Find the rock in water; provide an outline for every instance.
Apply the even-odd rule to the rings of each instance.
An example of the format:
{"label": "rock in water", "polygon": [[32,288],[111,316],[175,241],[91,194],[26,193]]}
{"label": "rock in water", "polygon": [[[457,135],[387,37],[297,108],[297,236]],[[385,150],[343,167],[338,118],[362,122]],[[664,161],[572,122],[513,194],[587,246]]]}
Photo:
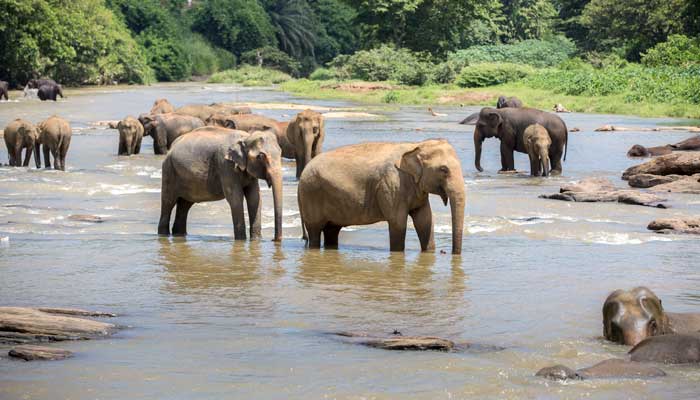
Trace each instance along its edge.
{"label": "rock in water", "polygon": [[455,343],[449,340],[436,337],[420,336],[396,336],[398,337],[382,338],[369,338],[363,341],[358,342],[366,346],[388,350],[398,350],[421,351],[431,350],[434,351],[450,351],[454,349]]}
{"label": "rock in water", "polygon": [[116,330],[116,326],[108,323],[81,318],[59,315],[43,312],[33,308],[13,307],[0,307],[0,342],[13,343],[27,343],[45,341],[76,340],[87,339],[110,335]]}
{"label": "rock in water", "polygon": [[577,372],[583,379],[604,378],[642,378],[661,377],[667,375],[664,371],[655,367],[641,363],[619,359],[608,359],[592,366],[578,370]]}
{"label": "rock in water", "polygon": [[89,311],[80,309],[62,308],[48,308],[40,307],[36,309],[46,313],[53,314],[57,314],[78,316],[99,317],[116,317],[117,314],[98,311]]}
{"label": "rock in water", "polygon": [[689,217],[687,218],[676,218],[658,219],[651,222],[647,228],[654,231],[661,233],[694,234],[700,234],[700,218],[694,217]]}
{"label": "rock in water", "polygon": [[20,346],[16,346],[7,353],[11,357],[22,359],[26,361],[43,360],[59,360],[72,357],[73,353],[67,350],[56,348],[42,346],[28,345],[24,345]]}
{"label": "rock in water", "polygon": [[622,179],[626,180],[635,175],[641,174],[664,175],[670,175],[674,174],[681,175],[691,175],[700,173],[700,152],[677,152],[671,154],[660,156],[650,160],[642,164],[628,168],[622,175]]}
{"label": "rock in water", "polygon": [[583,378],[575,371],[570,368],[560,364],[561,365],[557,365],[540,369],[536,374],[536,376],[541,377],[548,379],[555,380],[570,380],[574,379],[579,380]]}
{"label": "rock in water", "polygon": [[666,208],[662,203],[666,200],[651,193],[645,193],[633,190],[616,188],[608,179],[600,178],[586,178],[578,182],[562,186],[559,193],[548,195],[540,195],[539,198],[578,202],[617,202],[627,204]]}
{"label": "rock in water", "polygon": [[102,217],[96,216],[94,215],[80,214],[69,215],[68,218],[69,220],[82,222],[97,223],[101,223],[105,221]]}
{"label": "rock in water", "polygon": [[645,339],[632,348],[629,353],[631,361],[646,362],[656,362],[670,364],[700,363],[700,333],[698,334],[674,334],[655,336]]}

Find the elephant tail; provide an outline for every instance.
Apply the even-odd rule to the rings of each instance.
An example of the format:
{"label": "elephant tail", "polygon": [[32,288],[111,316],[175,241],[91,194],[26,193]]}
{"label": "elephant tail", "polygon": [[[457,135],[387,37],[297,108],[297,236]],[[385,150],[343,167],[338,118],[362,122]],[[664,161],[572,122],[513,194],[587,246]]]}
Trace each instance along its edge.
{"label": "elephant tail", "polygon": [[568,150],[568,134],[569,132],[567,127],[565,123],[564,125],[565,131],[565,144],[564,142],[565,147],[565,151],[563,159],[565,162]]}

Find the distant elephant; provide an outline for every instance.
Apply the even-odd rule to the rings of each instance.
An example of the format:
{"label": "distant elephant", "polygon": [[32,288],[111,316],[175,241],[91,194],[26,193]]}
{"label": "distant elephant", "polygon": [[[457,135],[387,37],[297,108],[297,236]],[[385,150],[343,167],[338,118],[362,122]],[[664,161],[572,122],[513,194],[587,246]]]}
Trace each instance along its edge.
{"label": "distant elephant", "polygon": [[144,128],[144,136],[151,136],[154,140],[154,154],[166,154],[176,139],[180,136],[192,131],[193,130],[204,126],[203,121],[196,117],[174,113],[168,114],[143,114],[138,118]]}
{"label": "distant elephant", "polygon": [[[35,160],[37,168],[40,168],[40,161],[37,144],[39,137],[37,129],[31,122],[20,119],[16,119],[8,124],[4,131],[4,140],[8,151],[9,159],[9,165],[18,167],[21,166],[28,167],[33,151],[35,152]],[[25,154],[24,162],[22,162],[22,149],[26,149]]]}
{"label": "distant elephant", "polygon": [[259,238],[261,234],[261,209],[258,179],[263,179],[272,187],[274,206],[274,241],[282,240],[282,184],[281,151],[272,132],[256,132],[249,134],[245,132],[216,127],[204,127],[196,130],[178,139],[163,162],[162,171],[161,214],[158,229],[159,234],[166,235],[170,234],[169,226],[172,209],[177,206],[175,219],[172,229],[173,235],[186,235],[187,213],[194,203],[220,200],[225,198],[230,205],[236,241],[246,239],[246,230],[243,207],[244,199],[247,204],[251,238]]}
{"label": "distant elephant", "polygon": [[135,117],[128,116],[117,124],[117,128],[119,132],[119,144],[118,155],[125,155],[129,156],[133,154],[139,154],[144,131],[144,127]]}
{"label": "distant elephant", "polygon": [[187,105],[176,109],[175,112],[176,114],[185,115],[198,118],[203,121],[205,121],[212,115],[219,111],[214,107],[207,105]]}
{"label": "distant elephant", "polygon": [[46,85],[57,85],[57,82],[52,79],[46,78],[42,78],[38,79],[30,79],[27,83],[25,87],[25,89],[39,89],[41,86]]}
{"label": "distant elephant", "polygon": [[150,114],[163,114],[170,113],[174,112],[174,108],[170,102],[166,99],[157,99],[154,103],[150,111]]}
{"label": "distant elephant", "polygon": [[37,94],[40,100],[44,101],[49,100],[56,101],[57,96],[64,98],[61,85],[55,84],[46,84],[39,87]]}
{"label": "distant elephant", "polygon": [[700,151],[700,134],[690,138],[682,141],[675,144],[669,146],[675,151]]}
{"label": "distant elephant", "polygon": [[209,106],[217,110],[217,112],[224,112],[230,114],[238,115],[243,114],[251,114],[252,112],[249,106],[244,106],[232,105],[224,103],[211,103]]}
{"label": "distant elephant", "polygon": [[4,97],[5,100],[9,100],[8,94],[9,92],[9,83],[5,81],[1,81],[0,79],[0,101]]}
{"label": "distant elephant", "polygon": [[556,115],[532,108],[504,108],[500,109],[488,108],[482,108],[474,133],[475,157],[475,166],[478,171],[484,171],[480,165],[482,144],[485,139],[491,137],[497,137],[501,142],[500,146],[502,171],[515,171],[513,151],[526,152],[523,139],[524,129],[533,124],[541,124],[548,132],[552,143],[549,149],[549,153],[551,165],[551,174],[560,175],[562,171],[561,161],[566,159],[566,152],[568,140],[568,131],[563,120]]}
{"label": "distant elephant", "polygon": [[353,225],[365,225],[387,220],[389,225],[390,251],[404,251],[407,220],[410,214],[423,251],[431,251],[435,249],[432,214],[428,194],[438,194],[446,205],[450,202],[452,217],[452,254],[461,254],[465,201],[465,188],[460,161],[453,147],[445,140],[439,139],[413,143],[365,143],[341,147],[315,156],[302,172],[298,187],[298,202],[302,223],[302,230],[310,248],[320,248],[322,232],[326,249],[337,247],[339,233],[342,227]]}
{"label": "distant elephant", "polygon": [[54,156],[54,169],[65,171],[65,160],[69,148],[72,135],[72,130],[69,124],[65,119],[55,116],[51,116],[40,124],[38,128],[39,134],[39,143],[36,144],[36,153],[38,154],[38,148],[40,143],[43,147],[44,161],[45,168],[51,168],[50,156],[49,153]]}
{"label": "distant elephant", "polygon": [[608,340],[621,344],[634,346],[646,338],[658,335],[691,333],[700,331],[700,313],[668,313],[664,311],[661,301],[651,290],[645,287],[638,287],[628,291],[618,289],[611,293],[604,303],[603,310],[604,337]]}
{"label": "distant elephant", "polygon": [[506,108],[519,108],[523,107],[523,103],[516,97],[510,97],[506,98],[505,96],[499,96],[498,100],[497,101],[497,109]]}
{"label": "distant elephant", "polygon": [[630,149],[627,154],[628,157],[647,157],[658,156],[662,155],[671,154],[673,150],[669,145],[663,146],[650,147],[648,148],[641,145],[635,144]]}
{"label": "distant elephant", "polygon": [[548,176],[550,164],[549,159],[549,148],[552,143],[548,132],[542,125],[534,124],[526,128],[524,132],[523,137],[525,148],[529,156],[531,167],[531,176]]}

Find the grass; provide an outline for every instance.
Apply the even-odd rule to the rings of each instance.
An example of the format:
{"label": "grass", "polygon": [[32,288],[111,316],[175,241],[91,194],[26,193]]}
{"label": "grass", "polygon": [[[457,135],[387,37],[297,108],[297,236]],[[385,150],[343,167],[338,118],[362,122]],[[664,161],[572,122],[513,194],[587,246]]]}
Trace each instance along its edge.
{"label": "grass", "polygon": [[244,65],[239,68],[226,70],[213,74],[208,80],[209,83],[217,83],[240,84],[244,86],[269,86],[289,81],[293,78],[285,73],[272,69],[266,68],[262,68],[255,66]]}

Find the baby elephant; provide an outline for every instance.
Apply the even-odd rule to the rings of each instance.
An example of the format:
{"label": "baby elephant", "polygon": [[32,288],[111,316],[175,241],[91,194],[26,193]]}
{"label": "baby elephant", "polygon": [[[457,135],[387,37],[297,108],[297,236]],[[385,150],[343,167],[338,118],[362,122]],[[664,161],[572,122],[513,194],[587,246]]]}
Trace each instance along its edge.
{"label": "baby elephant", "polygon": [[39,144],[43,144],[44,163],[46,169],[51,167],[49,152],[53,155],[54,161],[54,169],[65,171],[65,159],[70,144],[72,133],[71,127],[66,120],[56,116],[52,116],[40,124],[38,129],[39,133],[39,143],[36,144],[36,152],[38,158],[38,148]]}
{"label": "baby elephant", "polygon": [[[40,160],[38,150],[38,145],[39,135],[34,125],[28,121],[20,119],[16,119],[8,124],[4,131],[4,138],[8,153],[10,166],[28,166],[30,161],[33,149],[35,152],[35,159],[37,168],[40,168]],[[22,162],[22,149],[26,149],[24,162]]]}
{"label": "baby elephant", "polygon": [[649,337],[659,335],[693,333],[700,331],[700,313],[668,313],[664,311],[661,301],[651,290],[645,287],[638,287],[629,291],[617,290],[611,293],[604,303],[603,310],[604,337],[608,340],[622,344],[634,346]]}
{"label": "baby elephant", "polygon": [[118,155],[126,155],[139,154],[144,131],[143,125],[134,117],[128,116],[117,124],[117,128],[119,132],[119,146]]}
{"label": "baby elephant", "polygon": [[549,153],[549,148],[552,142],[548,132],[542,125],[534,124],[527,127],[523,136],[524,146],[530,158],[531,170],[531,176],[548,176],[550,168]]}

